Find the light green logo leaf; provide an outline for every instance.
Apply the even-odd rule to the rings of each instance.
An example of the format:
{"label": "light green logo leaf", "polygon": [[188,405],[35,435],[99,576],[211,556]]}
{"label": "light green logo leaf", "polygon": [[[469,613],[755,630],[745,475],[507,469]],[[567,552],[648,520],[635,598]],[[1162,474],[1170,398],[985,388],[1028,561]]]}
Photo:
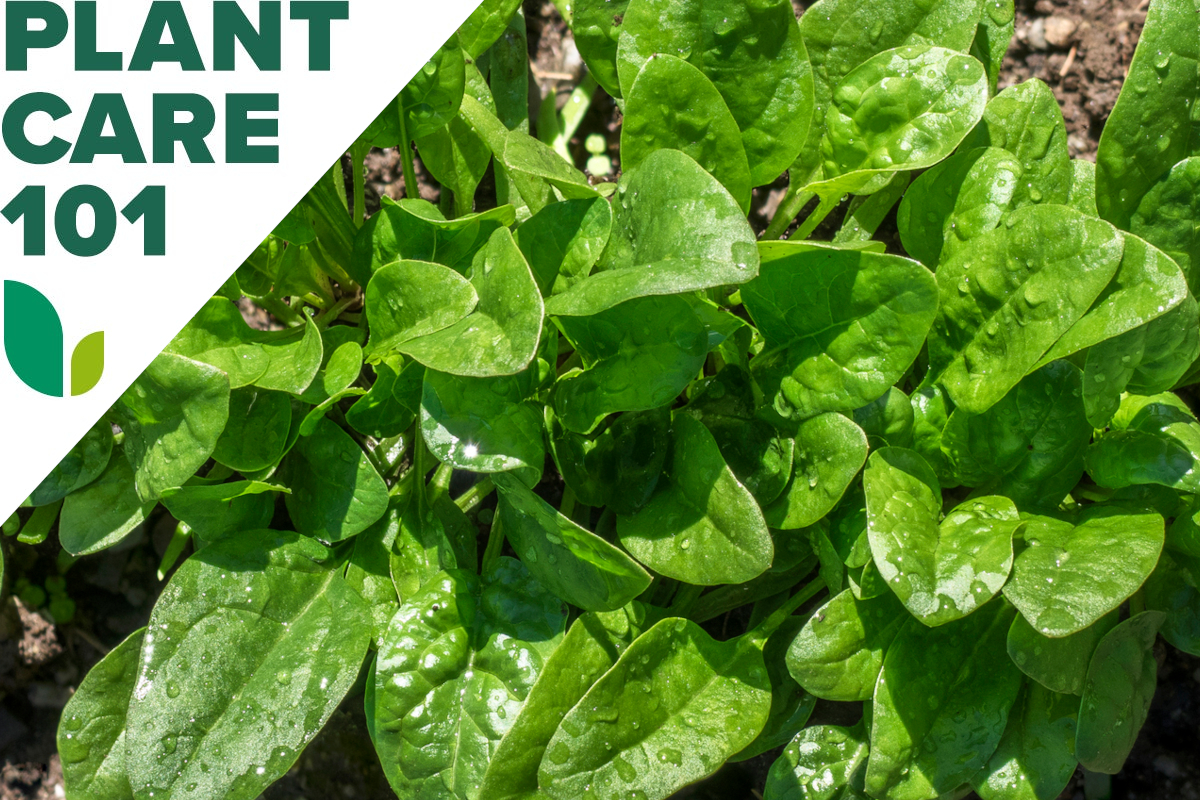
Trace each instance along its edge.
{"label": "light green logo leaf", "polygon": [[[4,349],[11,369],[30,389],[55,398],[65,396],[64,376],[65,350],[62,325],[57,311],[49,300],[37,290],[21,282],[6,280],[4,284]],[[76,345],[71,356],[71,396],[84,395],[97,385],[104,371],[104,332],[95,332],[87,336]]]}

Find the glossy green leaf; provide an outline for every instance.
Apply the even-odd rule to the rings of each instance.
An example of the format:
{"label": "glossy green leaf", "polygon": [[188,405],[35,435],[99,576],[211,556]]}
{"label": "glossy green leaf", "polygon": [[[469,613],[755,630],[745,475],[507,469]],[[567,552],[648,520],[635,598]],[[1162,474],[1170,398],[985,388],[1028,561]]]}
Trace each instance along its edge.
{"label": "glossy green leaf", "polygon": [[572,4],[573,16],[570,25],[577,47],[591,74],[605,91],[614,98],[621,98],[621,92],[617,69],[618,46],[621,29],[630,0],[577,0]]}
{"label": "glossy green leaf", "polygon": [[1193,290],[1200,289],[1200,236],[1193,221],[1200,215],[1200,156],[1193,156],[1176,163],[1167,175],[1151,186],[1139,203],[1130,220],[1130,231],[1161,249],[1180,266]]}
{"label": "glossy green leaf", "polygon": [[380,440],[400,435],[410,427],[419,412],[425,367],[418,362],[412,361],[402,365],[403,360],[398,356],[385,358],[374,366],[375,380],[368,392],[346,411],[346,419],[350,426],[361,433],[373,436]]}
{"label": "glossy green leaf", "polygon": [[181,485],[209,459],[228,420],[230,391],[228,378],[218,369],[180,356],[163,354],[157,357],[114,406],[113,415],[125,434],[125,452],[134,468],[137,495],[145,501],[155,500],[165,489]]}
{"label": "glossy green leaf", "polygon": [[649,587],[652,577],[624,552],[563,516],[514,477],[501,473],[493,478],[500,492],[498,514],[506,537],[531,573],[550,591],[565,601],[588,611],[614,611],[625,606]]}
{"label": "glossy green leaf", "polygon": [[535,792],[538,787],[538,771],[547,747],[563,718],[643,631],[652,624],[654,615],[638,603],[617,611],[582,614],[571,626],[559,647],[552,653],[528,696],[519,716],[499,744],[484,776],[479,793],[479,800],[505,800],[524,792]]}
{"label": "glossy green leaf", "polygon": [[1092,429],[1084,413],[1081,373],[1077,367],[1058,360],[1027,376],[1002,399],[981,415],[972,415],[960,409],[951,415],[942,436],[941,448],[948,457],[957,478],[962,484],[1009,497],[1019,506],[1055,506],[1075,487],[1083,473],[1083,453],[1091,439]]}
{"label": "glossy green leaf", "polygon": [[583,433],[591,432],[609,413],[647,410],[670,404],[702,369],[708,350],[707,333],[685,299],[672,296],[650,296],[631,300],[588,317],[565,317],[558,320],[561,329],[583,358],[586,370],[565,374],[557,383],[554,396],[554,411],[567,429]]}
{"label": "glossy green leaf", "polygon": [[519,562],[503,557],[481,578],[463,571],[443,572],[405,602],[393,618],[378,655],[369,714],[373,718],[372,737],[388,780],[401,800],[473,797],[503,736],[514,725],[534,685],[563,636],[565,617],[559,600],[544,590]]}
{"label": "glossy green leaf", "polygon": [[913,393],[910,399],[914,412],[912,449],[922,456],[933,469],[942,486],[948,488],[956,484],[953,472],[941,446],[944,435],[944,430],[953,411],[953,405],[948,399],[944,390],[939,385],[920,387]]}
{"label": "glossy green leaf", "polygon": [[981,414],[999,400],[1029,372],[1048,349],[1091,307],[1117,271],[1125,241],[1111,226],[1063,206],[1033,206],[1015,211],[1001,227],[978,238],[940,266],[937,275],[940,304],[929,338],[929,372],[925,383],[942,382],[956,405],[971,413]]}
{"label": "glossy green leaf", "polygon": [[356,537],[345,574],[346,584],[360,595],[369,607],[372,621],[372,637],[376,647],[380,646],[392,618],[399,608],[400,600],[391,572],[391,555],[399,535],[399,514],[394,512],[405,503],[393,500],[384,516],[368,529]]}
{"label": "glossy green leaf", "polygon": [[1067,200],[1067,204],[1079,211],[1092,216],[1099,216],[1096,201],[1096,167],[1094,162],[1081,159],[1071,159],[1072,181]]}
{"label": "glossy green leaf", "polygon": [[463,273],[470,264],[475,254],[487,244],[494,232],[515,222],[515,210],[510,206],[503,206],[477,214],[471,214],[447,221],[434,206],[422,200],[408,199],[396,202],[384,197],[380,212],[370,218],[359,231],[354,242],[353,258],[348,269],[360,284],[367,285],[380,267],[400,261],[411,260],[438,263]]}
{"label": "glossy green leaf", "polygon": [[1080,707],[1075,747],[1080,764],[1091,771],[1114,774],[1120,770],[1129,754],[1146,719],[1156,686],[1157,666],[1152,650],[1157,633],[1165,618],[1163,612],[1145,611],[1120,623],[1101,640],[1091,661]]}
{"label": "glossy green leaf", "polygon": [[884,395],[915,360],[937,309],[936,284],[932,275],[920,264],[900,257],[861,251],[820,248],[803,243],[764,243],[761,274],[742,289],[742,299],[768,345],[751,363],[753,373],[777,411],[785,417],[805,418],[826,411],[852,411]]}
{"label": "glossy green leaf", "polygon": [[871,698],[884,658],[884,653],[909,615],[891,592],[866,600],[858,600],[849,589],[835,596],[817,610],[792,642],[787,654],[787,666],[792,676],[809,692],[822,699],[842,701],[861,701]]}
{"label": "glossy green leaf", "polygon": [[128,771],[139,799],[195,792],[204,797],[254,798],[288,770],[352,687],[367,649],[371,627],[367,605],[344,582],[331,551],[315,541],[292,534],[259,531],[211,545],[186,561],[175,573],[153,610],[129,707],[125,754]]}
{"label": "glossy green leaf", "polygon": [[471,14],[458,30],[458,37],[462,47],[473,59],[483,54],[504,32],[509,20],[520,7],[520,0],[484,0]]}
{"label": "glossy green leaf", "polygon": [[801,17],[800,28],[812,62],[816,103],[813,125],[803,153],[797,162],[794,175],[806,179],[820,164],[820,145],[825,132],[826,112],[832,101],[834,91],[854,69],[883,51],[908,45],[934,45],[966,53],[974,38],[983,6],[981,0],[935,0],[922,6],[915,3],[880,3],[869,0],[822,0]]}
{"label": "glossy green leaf", "polygon": [[833,509],[866,461],[868,450],[866,434],[853,422],[840,414],[826,413],[801,422],[796,432],[793,477],[781,496],[762,511],[770,527],[786,530],[802,528],[815,524]]}
{"label": "glossy green leaf", "polygon": [[1127,599],[1148,577],[1156,564],[1163,545],[1164,535],[1162,517],[1152,512],[1139,512],[1118,507],[1090,506],[1080,510],[1073,521],[1033,515],[1025,517],[1024,544],[1014,563],[1012,578],[1004,588],[1005,597],[1013,603],[1036,631],[1050,637],[1063,637],[1087,628]]}
{"label": "glossy green leaf", "polygon": [[748,746],[765,724],[770,704],[770,689],[759,645],[743,638],[717,643],[695,623],[681,619],[665,619],[631,644],[609,672],[599,679],[564,719],[548,746],[539,771],[539,786],[553,800],[575,800],[590,786],[634,786],[648,800],[664,800],[676,790],[716,771],[728,757]]}
{"label": "glossy green leaf", "polygon": [[468,216],[474,209],[474,200],[477,188],[483,179],[491,162],[492,154],[482,139],[460,113],[452,118],[446,126],[415,140],[422,163],[438,183],[453,192],[456,217]]}
{"label": "glossy green leaf", "polygon": [[618,517],[617,530],[622,545],[638,560],[660,574],[695,585],[740,584],[762,574],[772,563],[773,545],[761,513],[751,494],[736,480],[707,429],[692,417],[680,414],[674,418],[673,458],[665,481],[660,481],[658,493],[635,515]]}
{"label": "glossy green leaf", "polygon": [[53,504],[89,485],[103,474],[113,451],[113,434],[111,425],[106,419],[99,420],[42,481],[30,496],[29,503],[35,507]]}
{"label": "glossy green leaf", "polygon": [[809,727],[798,734],[772,765],[767,777],[764,796],[765,800],[853,800],[862,796],[850,788],[852,778],[865,764],[868,752],[868,735],[862,723],[850,728],[825,725]]}
{"label": "glossy green leaf", "polygon": [[783,0],[749,3],[742,0],[689,0],[680,3],[667,0],[631,0],[621,23],[617,66],[621,90],[629,103],[636,91],[632,88],[639,73],[655,53],[681,57],[705,74],[720,92],[740,128],[754,186],[766,185],[782,174],[799,154],[808,132],[813,106],[811,66],[791,3]]}
{"label": "glossy green leaf", "polygon": [[805,691],[791,675],[787,667],[786,656],[790,645],[804,623],[803,617],[791,616],[771,634],[763,648],[763,655],[771,690],[771,702],[767,720],[761,732],[751,743],[730,758],[730,762],[743,762],[787,744],[802,730],[813,712],[818,698]]}
{"label": "glossy green leaf", "polygon": [[279,463],[285,452],[292,421],[292,409],[290,399],[283,393],[245,387],[231,391],[229,403],[229,419],[214,448],[212,457],[218,463],[240,472],[251,472],[265,469]]}
{"label": "glossy green leaf", "polygon": [[480,300],[468,316],[449,326],[396,345],[397,349],[432,369],[461,376],[486,377],[515,374],[528,366],[536,354],[542,330],[543,308],[538,287],[529,267],[509,232],[503,229],[495,232],[486,246],[476,257],[468,276]]}
{"label": "glossy green leaf", "polygon": [[971,54],[984,64],[988,74],[990,90],[995,94],[1004,57],[1008,50],[1015,31],[1015,9],[1013,0],[985,0],[983,12],[970,49]]}
{"label": "glossy green leaf", "polygon": [[466,318],[478,306],[479,298],[473,285],[452,269],[438,264],[409,260],[383,266],[376,271],[366,289],[365,307],[371,328],[371,354],[384,354],[396,350],[411,340],[437,332]]}
{"label": "glossy green leaf", "polygon": [[85,555],[103,550],[120,542],[143,522],[154,507],[154,501],[142,503],[134,489],[135,473],[121,451],[116,451],[100,477],[82,489],[71,494],[64,500],[59,525],[59,539],[64,550],[74,555]]}
{"label": "glossy green leaf", "polygon": [[287,484],[292,491],[285,499],[293,523],[301,533],[332,542],[340,541],[361,533],[382,517],[387,507],[388,488],[366,455],[354,440],[335,423],[323,417],[311,435],[300,439],[286,460]]}
{"label": "glossy green leaf", "polygon": [[1178,553],[1173,555],[1163,554],[1155,571],[1147,581],[1143,590],[1147,608],[1163,612],[1166,616],[1160,631],[1164,639],[1178,649],[1193,656],[1200,655],[1200,576],[1200,559]]}
{"label": "glossy green leaf", "polygon": [[1054,692],[1077,695],[1081,694],[1090,660],[1098,643],[1119,621],[1119,613],[1115,609],[1085,629],[1061,638],[1050,638],[1037,632],[1023,616],[1017,615],[1008,633],[1007,647],[1009,655],[1021,671],[1038,683]]}
{"label": "glossy green leaf", "polygon": [[[1001,148],[1012,154],[1019,161],[1021,179],[1011,200],[1013,209],[1038,203],[1063,204],[1069,198],[1072,176],[1065,123],[1053,91],[1042,81],[1034,78],[1006,89],[989,102],[979,125],[968,140],[968,146]],[[990,10],[997,0],[985,0],[985,9]]]}
{"label": "glossy green leaf", "polygon": [[443,570],[452,570],[458,567],[453,547],[439,516],[433,513],[423,481],[423,467],[414,471],[409,483],[390,499],[388,511],[383,518],[388,528],[387,537],[396,534],[389,554],[389,571],[394,588],[401,600],[406,601],[417,595],[422,588],[442,574]]}
{"label": "glossy green leaf", "polygon": [[684,152],[661,149],[649,155],[637,168],[624,174],[613,199],[614,233],[593,274],[547,301],[546,313],[559,316],[591,316],[635,297],[689,292],[723,285],[743,283],[757,275],[759,259],[753,230],[729,192]]}
{"label": "glossy green leaf", "polygon": [[1200,145],[1195,136],[1195,126],[1200,100],[1200,85],[1196,73],[1196,63],[1200,58],[1200,25],[1193,0],[1163,0],[1147,10],[1146,22],[1118,100],[1106,122],[1097,154],[1096,189],[1100,216],[1123,229],[1130,229],[1131,220],[1143,200],[1180,160],[1200,154]]}
{"label": "glossy green leaf", "polygon": [[983,66],[973,58],[942,47],[908,45],[876,54],[851,71],[834,90],[825,121],[825,134],[820,147],[823,179],[806,187],[824,197],[863,190],[874,177],[899,171],[931,167],[951,154],[982,117],[988,94],[988,80]]}
{"label": "glossy green leaf", "polygon": [[1007,727],[998,747],[985,767],[971,779],[972,785],[983,800],[1055,800],[1063,792],[1075,771],[1076,763],[1074,745],[1079,702],[1074,696],[1055,693],[1036,683],[1026,683],[1010,713]]}
{"label": "glossy green leaf", "polygon": [[571,200],[551,204],[522,224],[515,234],[517,244],[527,261],[544,296],[561,292],[587,277],[600,257],[610,238],[612,227],[612,208],[606,200],[598,198]]}
{"label": "glossy green leaf", "polygon": [[675,149],[685,153],[725,186],[745,213],[749,208],[752,185],[750,168],[737,123],[717,88],[701,71],[687,61],[668,54],[659,53],[648,57],[629,88],[625,103],[626,120],[621,129],[622,169],[633,170],[653,152],[660,149]]}
{"label": "glossy green leaf", "polygon": [[269,528],[275,512],[275,495],[282,487],[271,484],[253,481],[239,481],[230,483],[206,485],[198,482],[169,490],[164,494],[163,503],[172,516],[189,527],[201,541],[211,542],[242,531]]}
{"label": "glossy green leaf", "polygon": [[1021,684],[1021,674],[1004,653],[1005,636],[1014,612],[1002,603],[992,603],[976,613],[948,625],[931,629],[912,619],[901,629],[887,652],[874,697],[870,735],[870,754],[865,783],[868,794],[903,800],[925,800],[954,789],[982,768],[998,748]]}
{"label": "glossy green leaf", "polygon": [[1010,208],[1022,173],[1021,165],[1011,153],[999,148],[965,148],[925,172],[915,180],[898,207],[897,225],[907,253],[933,269],[972,239],[997,227]]}
{"label": "glossy green leaf", "polygon": [[1004,497],[979,497],[956,506],[939,524],[941,499],[932,470],[912,451],[887,447],[872,454],[864,478],[867,500],[868,532],[875,563],[882,577],[911,613],[927,625],[938,626],[970,614],[993,597],[1005,583],[1013,563],[1012,537],[1021,524],[1015,505]]}
{"label": "glossy green leaf", "polygon": [[885,395],[853,412],[853,418],[867,436],[869,444],[874,447],[895,446],[911,448],[913,443],[912,432],[914,421],[914,411],[909,397],[896,387],[892,387]]}
{"label": "glossy green leaf", "polygon": [[434,132],[448,124],[457,114],[462,100],[465,83],[464,55],[457,35],[452,35],[449,39],[403,89],[400,96],[406,118],[406,133],[409,139],[418,139]]}
{"label": "glossy green leaf", "polygon": [[1113,431],[1097,439],[1085,453],[1085,464],[1088,472],[1099,485],[1114,488],[1144,484],[1157,484],[1193,493],[1200,491],[1200,475],[1196,470],[1200,456],[1200,423],[1188,407],[1174,395],[1164,394],[1151,397],[1127,396],[1112,421]]}
{"label": "glossy green leaf", "polygon": [[488,473],[524,469],[540,475],[544,460],[541,414],[536,406],[525,399],[529,392],[528,375],[494,378],[462,378],[428,370],[426,374],[421,404],[420,428],[426,444],[437,459],[460,469]]}
{"label": "glossy green leaf", "polygon": [[142,628],[132,634],[90,670],[63,709],[57,735],[57,748],[61,760],[65,795],[70,800],[101,797],[111,800],[133,800],[134,796],[125,764],[126,715],[140,665],[139,657],[146,629]]}

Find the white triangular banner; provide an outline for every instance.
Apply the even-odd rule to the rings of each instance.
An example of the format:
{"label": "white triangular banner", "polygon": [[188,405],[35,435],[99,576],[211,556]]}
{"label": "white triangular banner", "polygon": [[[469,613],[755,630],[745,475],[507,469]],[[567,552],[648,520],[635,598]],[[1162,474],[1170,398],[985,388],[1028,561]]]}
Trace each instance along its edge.
{"label": "white triangular banner", "polygon": [[[72,112],[55,121],[46,113],[31,114],[22,130],[31,145],[42,145],[57,137],[74,144],[96,94],[122,94],[149,164],[125,164],[119,155],[99,155],[93,163],[71,163],[71,155],[46,165],[29,164],[14,155],[8,136],[0,153],[0,208],[6,208],[28,186],[46,186],[46,256],[24,256],[28,215],[12,223],[0,215],[0,278],[34,287],[54,305],[63,326],[66,364],[77,342],[95,331],[105,332],[105,368],[98,386],[78,397],[51,397],[31,390],[0,358],[0,410],[4,427],[0,461],[0,521],[17,508],[293,206],[478,5],[480,0],[348,0],[349,19],[330,21],[330,70],[310,71],[310,21],[292,18],[296,7],[336,6],[304,0],[282,3],[282,70],[261,72],[243,49],[236,47],[236,71],[213,72],[213,0],[183,0],[188,20],[206,70],[186,71],[176,64],[158,64],[148,71],[76,71],[76,10],[89,4],[61,2],[71,30],[57,47],[28,50],[28,70],[14,71],[13,40],[0,17],[0,42],[8,43],[0,89],[0,109],[8,114],[16,100],[32,93],[49,93],[66,102]],[[153,163],[153,98],[156,93],[192,93],[205,96],[216,109],[216,124],[207,141],[216,164],[190,164],[177,144],[177,163]],[[83,184],[101,188],[118,210],[114,240],[103,253],[88,258],[69,254],[55,234],[55,209],[69,189]],[[230,164],[225,162],[226,95],[279,94],[279,111],[250,115],[254,118],[278,118],[278,137],[252,140],[251,144],[279,144],[278,164]],[[151,0],[99,0],[95,7],[98,51],[120,52],[127,68],[152,4]],[[166,255],[146,257],[143,222],[131,225],[119,212],[147,186],[166,186]],[[260,3],[240,0],[247,19],[258,25]],[[93,235],[90,210],[78,214],[80,236]]]}

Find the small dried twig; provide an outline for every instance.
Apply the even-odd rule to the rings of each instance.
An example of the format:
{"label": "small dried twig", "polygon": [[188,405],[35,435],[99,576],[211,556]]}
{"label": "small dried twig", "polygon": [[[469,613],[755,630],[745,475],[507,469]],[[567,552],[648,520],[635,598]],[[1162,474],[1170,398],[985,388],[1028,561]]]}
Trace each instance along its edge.
{"label": "small dried twig", "polygon": [[575,80],[576,76],[570,73],[562,72],[543,72],[535,66],[531,65],[531,70],[537,80],[547,80],[570,81]]}
{"label": "small dried twig", "polygon": [[1138,11],[1146,10],[1149,4],[1150,0],[1142,0],[1139,4],[1136,9]]}
{"label": "small dried twig", "polygon": [[70,630],[72,635],[77,636],[89,645],[103,657],[110,653],[110,648],[105,647],[102,643],[91,634],[79,627],[72,626]]}
{"label": "small dried twig", "polygon": [[1065,77],[1068,73],[1073,65],[1077,54],[1077,45],[1072,45],[1064,62],[1059,71],[1060,78]]}

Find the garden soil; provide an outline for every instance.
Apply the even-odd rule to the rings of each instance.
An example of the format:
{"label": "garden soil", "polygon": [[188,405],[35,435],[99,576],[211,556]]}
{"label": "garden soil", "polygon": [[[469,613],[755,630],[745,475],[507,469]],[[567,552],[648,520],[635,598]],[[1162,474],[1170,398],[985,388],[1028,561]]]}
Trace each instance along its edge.
{"label": "garden soil", "polygon": [[[47,800],[63,796],[61,769],[53,744],[60,710],[93,663],[144,623],[163,584],[154,573],[175,526],[164,514],[119,547],[78,561],[66,574],[68,592],[78,608],[72,622],[55,626],[47,615],[10,598],[0,609],[0,800]],[[1050,85],[1063,108],[1072,156],[1094,159],[1100,133],[1119,92],[1145,18],[1145,1],[1125,0],[1017,0],[1016,37],[1003,65],[1002,88],[1036,76]],[[1063,800],[1200,800],[1200,660],[1158,645],[1159,683],[1147,723],[1123,772],[1114,778],[1078,773],[1062,796]],[[387,787],[366,732],[360,684],[291,771],[263,796],[269,800],[386,800],[394,796]],[[551,2],[526,2],[533,81],[544,97],[556,89],[562,102],[579,77],[582,61]],[[775,751],[742,764],[728,766],[708,780],[675,796],[695,800],[748,800],[759,797]],[[54,539],[34,549],[6,541],[10,581],[24,577],[37,584],[59,572]],[[376,151],[369,160],[368,211],[378,207],[380,196],[403,197],[404,189],[396,153]],[[611,100],[595,103],[573,146],[584,163],[583,138],[590,133],[605,134],[616,156],[619,113]],[[814,712],[814,722],[852,724],[861,712],[860,704],[821,703]],[[763,227],[786,186],[783,180],[756,192],[754,222]],[[713,634],[737,632],[741,620],[714,620]],[[438,201],[437,188],[419,173],[420,192],[427,200]],[[251,323],[266,329],[272,321],[260,311],[243,309]],[[886,229],[880,232],[891,250],[900,246]]]}

